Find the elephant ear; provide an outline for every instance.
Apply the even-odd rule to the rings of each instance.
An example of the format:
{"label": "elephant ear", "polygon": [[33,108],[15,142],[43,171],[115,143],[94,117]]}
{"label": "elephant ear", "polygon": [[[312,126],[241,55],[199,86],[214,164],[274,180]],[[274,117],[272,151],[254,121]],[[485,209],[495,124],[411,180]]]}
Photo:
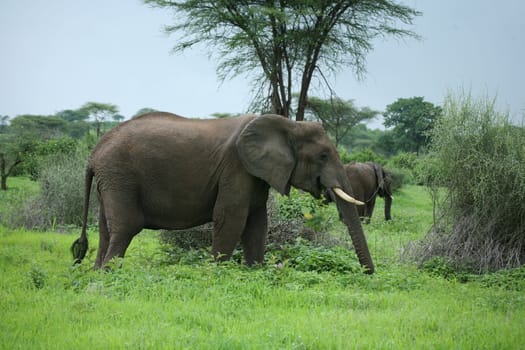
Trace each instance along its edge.
{"label": "elephant ear", "polygon": [[378,192],[381,197],[383,197],[385,192],[384,185],[385,185],[383,176],[383,172],[382,168],[379,164],[375,163],[373,163],[373,166],[377,181],[378,187]]}
{"label": "elephant ear", "polygon": [[296,161],[290,137],[292,131],[295,126],[293,122],[281,116],[275,115],[264,115],[252,119],[240,133],[236,142],[237,150],[243,165],[249,173],[265,181],[283,195],[288,195],[290,191],[290,180]]}

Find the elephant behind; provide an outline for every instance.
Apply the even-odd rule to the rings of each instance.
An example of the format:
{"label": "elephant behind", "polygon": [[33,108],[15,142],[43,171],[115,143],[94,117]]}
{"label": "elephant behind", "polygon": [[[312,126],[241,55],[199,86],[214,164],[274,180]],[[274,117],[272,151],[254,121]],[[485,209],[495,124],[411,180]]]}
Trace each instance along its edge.
{"label": "elephant behind", "polygon": [[335,148],[320,124],[309,122],[294,122],[278,115],[246,116],[223,119],[188,119],[170,113],[154,112],[120,124],[102,137],[90,156],[86,170],[85,197],[81,237],[72,244],[73,255],[77,263],[83,259],[88,247],[86,223],[90,189],[94,178],[100,203],[99,220],[99,247],[94,268],[104,267],[114,257],[123,257],[133,237],[143,229],[184,229],[213,221],[212,253],[219,260],[229,259],[238,242],[242,243],[246,264],[263,262],[267,229],[267,201],[269,188],[273,186],[280,194],[288,195],[292,185],[319,198],[326,189],[334,198],[342,220],[347,226],[359,260],[367,273],[374,273],[374,266],[358,215],[349,180]]}
{"label": "elephant behind", "polygon": [[384,198],[385,204],[384,208],[385,220],[391,220],[391,206],[393,197],[391,188],[392,180],[391,174],[383,168],[380,164],[372,162],[357,162],[345,164],[345,170],[351,184],[356,199],[366,204],[357,208],[360,217],[365,218],[365,222],[369,222],[373,212],[377,196]]}

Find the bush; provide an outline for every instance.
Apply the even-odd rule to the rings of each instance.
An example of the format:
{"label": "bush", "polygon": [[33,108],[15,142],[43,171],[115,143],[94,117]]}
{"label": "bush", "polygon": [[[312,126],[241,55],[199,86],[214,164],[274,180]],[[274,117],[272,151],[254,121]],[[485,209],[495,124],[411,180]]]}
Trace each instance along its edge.
{"label": "bush", "polygon": [[473,101],[470,96],[463,96],[456,99],[450,96],[446,100],[443,118],[439,120],[433,132],[431,150],[434,157],[429,168],[434,170],[430,180],[435,185],[444,185],[448,190],[448,197],[439,207],[440,216],[429,235],[414,251],[420,262],[436,256],[444,256],[456,266],[466,267],[476,272],[483,272],[522,265],[525,261],[525,179],[525,129],[512,124],[509,116],[498,113],[494,107],[494,101],[481,100]]}
{"label": "bush", "polygon": [[[70,225],[81,226],[84,198],[84,190],[85,168],[87,160],[87,152],[82,150],[76,150],[69,154],[50,155],[40,162],[38,180],[41,190],[39,195],[28,200],[20,211],[12,213],[11,225],[29,228],[47,229]],[[98,203],[92,189],[90,208],[90,222],[94,221],[98,211]]]}
{"label": "bush", "polygon": [[385,159],[379,155],[374,152],[371,148],[366,148],[360,152],[349,153],[345,150],[341,148],[339,151],[341,159],[344,164],[355,162],[375,162],[381,164],[385,164]]}
{"label": "bush", "polygon": [[28,158],[24,163],[24,172],[28,174],[32,180],[37,181],[42,168],[48,163],[48,158],[52,159],[61,156],[69,157],[74,155],[77,151],[78,143],[76,140],[67,137],[65,138],[51,139],[37,143],[32,153],[28,157]]}

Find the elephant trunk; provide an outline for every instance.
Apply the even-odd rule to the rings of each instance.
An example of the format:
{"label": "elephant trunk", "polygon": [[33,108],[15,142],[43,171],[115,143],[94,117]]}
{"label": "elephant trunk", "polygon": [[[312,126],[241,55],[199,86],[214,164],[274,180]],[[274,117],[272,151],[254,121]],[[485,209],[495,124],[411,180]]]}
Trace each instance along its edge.
{"label": "elephant trunk", "polygon": [[348,228],[351,239],[360,263],[363,268],[365,268],[365,273],[369,274],[373,274],[375,269],[368,247],[358,214],[356,206],[340,198],[339,196],[332,195],[330,196],[336,200],[336,204],[342,220]]}
{"label": "elephant trunk", "polygon": [[384,208],[385,220],[391,220],[391,213],[392,197],[388,194],[387,194],[384,199],[385,201]]}

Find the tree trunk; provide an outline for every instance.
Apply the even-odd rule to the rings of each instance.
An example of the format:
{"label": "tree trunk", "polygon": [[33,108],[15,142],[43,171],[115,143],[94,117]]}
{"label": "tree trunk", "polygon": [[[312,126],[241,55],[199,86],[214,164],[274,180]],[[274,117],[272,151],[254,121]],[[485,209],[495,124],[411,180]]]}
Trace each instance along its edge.
{"label": "tree trunk", "polygon": [[6,176],[2,174],[1,177],[1,185],[0,189],[3,191],[6,191],[7,189],[7,176]]}
{"label": "tree trunk", "polygon": [[1,182],[0,189],[4,191],[8,190],[7,189],[7,176],[5,166],[5,160],[4,153],[0,153],[0,172]]}

